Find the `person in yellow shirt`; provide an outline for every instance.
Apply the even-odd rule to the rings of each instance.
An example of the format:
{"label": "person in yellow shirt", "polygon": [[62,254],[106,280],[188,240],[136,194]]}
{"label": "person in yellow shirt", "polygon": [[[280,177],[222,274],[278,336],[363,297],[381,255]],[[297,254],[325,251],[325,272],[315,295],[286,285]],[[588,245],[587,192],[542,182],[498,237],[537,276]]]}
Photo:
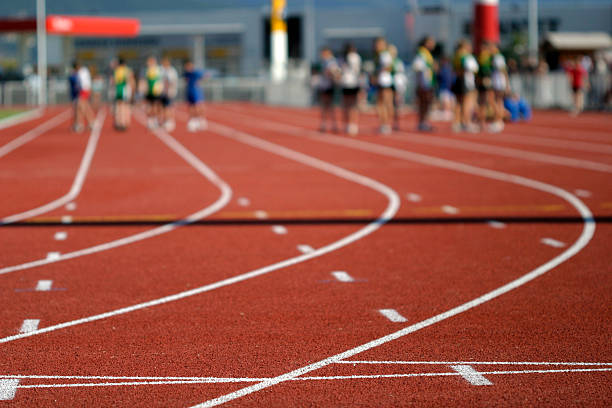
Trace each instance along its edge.
{"label": "person in yellow shirt", "polygon": [[119,57],[118,64],[113,73],[113,79],[115,90],[115,95],[114,99],[115,103],[114,115],[114,124],[116,129],[123,131],[127,129],[131,122],[131,106],[132,90],[134,86],[134,76],[132,70],[128,67],[123,59]]}
{"label": "person in yellow shirt", "polygon": [[156,128],[158,125],[158,118],[162,115],[161,97],[163,89],[162,70],[154,56],[150,56],[147,60],[143,81],[141,84],[141,89],[144,88],[145,97],[147,104],[148,128]]}

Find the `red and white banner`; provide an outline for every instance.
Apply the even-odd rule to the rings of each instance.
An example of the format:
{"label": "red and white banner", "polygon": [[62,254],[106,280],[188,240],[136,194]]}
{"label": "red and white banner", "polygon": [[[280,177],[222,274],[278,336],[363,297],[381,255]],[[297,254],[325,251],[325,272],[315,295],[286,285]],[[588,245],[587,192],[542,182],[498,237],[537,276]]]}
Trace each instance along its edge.
{"label": "red and white banner", "polygon": [[46,29],[49,34],[62,35],[85,36],[132,37],[137,36],[140,30],[140,23],[138,19],[125,18],[105,17],[71,16],[52,15],[48,15],[46,22]]}

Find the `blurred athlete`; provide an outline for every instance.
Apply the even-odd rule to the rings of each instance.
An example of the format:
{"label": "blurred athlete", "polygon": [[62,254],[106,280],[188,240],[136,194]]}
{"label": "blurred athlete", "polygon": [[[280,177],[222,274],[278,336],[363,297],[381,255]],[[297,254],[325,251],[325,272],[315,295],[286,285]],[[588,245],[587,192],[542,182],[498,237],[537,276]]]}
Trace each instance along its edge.
{"label": "blurred athlete", "polygon": [[571,115],[575,116],[581,113],[584,109],[584,93],[587,86],[587,79],[588,73],[583,64],[581,56],[577,56],[564,66],[565,71],[569,77],[573,94],[573,98],[574,106]]}
{"label": "blurred athlete", "polygon": [[428,121],[428,116],[434,96],[435,77],[434,73],[435,67],[435,62],[431,53],[437,44],[432,36],[427,36],[422,40],[413,64],[413,69],[416,74],[416,88],[418,108],[418,130],[425,132],[434,130]]}
{"label": "blurred athlete", "polygon": [[115,88],[114,103],[115,101],[114,116],[114,124],[116,129],[123,131],[127,129],[131,122],[131,107],[130,103],[134,86],[134,76],[132,70],[126,66],[124,59],[119,58],[117,65],[114,70],[112,80]]}
{"label": "blurred athlete", "polygon": [[496,44],[491,44],[492,62],[492,76],[491,76],[494,95],[494,120],[489,129],[492,132],[501,132],[504,128],[504,118],[505,114],[504,99],[509,87],[509,82],[505,58],[504,58]]}
{"label": "blurred athlete", "polygon": [[183,76],[186,81],[186,95],[189,108],[189,114],[190,118],[187,124],[188,131],[193,132],[200,130],[207,130],[208,124],[203,113],[203,104],[204,98],[203,93],[199,86],[199,82],[204,78],[204,73],[200,70],[195,69],[193,62],[189,61],[185,63]]}
{"label": "blurred athlete", "polygon": [[171,64],[170,59],[166,57],[162,59],[162,78],[163,88],[161,96],[162,114],[160,121],[163,125],[167,132],[172,132],[175,128],[175,119],[173,102],[178,92],[178,75],[176,69]]}
{"label": "blurred athlete", "polygon": [[89,69],[85,66],[79,65],[77,73],[79,85],[79,91],[78,106],[79,116],[85,120],[89,129],[93,129],[94,114],[90,104],[92,82]]}
{"label": "blurred athlete", "polygon": [[389,45],[388,49],[393,61],[392,64],[392,78],[393,82],[392,86],[393,96],[393,128],[398,131],[400,127],[399,124],[400,113],[405,101],[405,97],[408,81],[405,71],[405,66],[403,61],[399,57],[397,47],[394,45]]}
{"label": "blurred athlete", "polygon": [[343,98],[343,115],[346,133],[350,135],[357,135],[359,130],[358,125],[359,114],[358,105],[358,95],[360,91],[360,80],[362,60],[353,44],[346,44],[344,52],[344,57],[341,66],[341,82]]}
{"label": "blurred athlete", "polygon": [[457,46],[453,61],[456,79],[453,85],[453,91],[457,101],[455,109],[455,114],[453,122],[453,131],[457,132],[462,130],[470,132],[477,132],[479,129],[472,122],[477,97],[476,93],[475,74],[478,70],[478,64],[471,52],[471,44],[466,40],[461,40]]}
{"label": "blurred athlete", "polygon": [[375,68],[374,82],[377,88],[377,109],[380,121],[380,134],[389,134],[392,132],[391,123],[393,112],[393,92],[392,88],[393,82],[392,74],[393,58],[389,52],[386,39],[382,37],[377,37],[374,42],[375,62],[376,70]]}
{"label": "blurred athlete", "polygon": [[478,58],[479,69],[477,74],[478,104],[478,117],[481,129],[485,129],[486,127],[488,116],[495,110],[495,95],[492,82],[493,64],[492,44],[488,42],[483,42]]}
{"label": "blurred athlete", "polygon": [[72,69],[69,76],[69,81],[70,95],[73,112],[73,120],[72,127],[73,131],[78,132],[82,131],[82,126],[80,123],[79,107],[78,106],[79,101],[80,87],[78,75],[79,64],[75,61],[72,66]]}
{"label": "blurred athlete", "polygon": [[158,65],[155,57],[151,56],[147,59],[146,68],[144,76],[144,80],[145,96],[147,103],[148,128],[154,128],[158,126],[158,119],[161,115],[161,103],[160,99],[163,87],[161,75],[162,74],[160,66]]}
{"label": "blurred athlete", "polygon": [[319,101],[321,109],[321,117],[320,132],[327,132],[327,123],[330,122],[333,133],[338,131],[338,129],[335,115],[334,100],[335,83],[340,74],[340,68],[330,48],[328,47],[323,47],[320,52],[321,66],[321,70],[318,83],[318,87]]}

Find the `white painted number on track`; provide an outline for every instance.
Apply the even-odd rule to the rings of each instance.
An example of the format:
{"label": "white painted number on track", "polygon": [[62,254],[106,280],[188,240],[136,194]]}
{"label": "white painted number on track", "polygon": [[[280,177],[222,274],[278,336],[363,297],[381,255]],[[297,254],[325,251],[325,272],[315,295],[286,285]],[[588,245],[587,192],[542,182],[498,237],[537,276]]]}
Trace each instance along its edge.
{"label": "white painted number on track", "polygon": [[66,204],[65,209],[69,211],[73,211],[76,210],[77,206],[75,202],[70,202]]}
{"label": "white painted number on track", "polygon": [[64,216],[62,216],[61,219],[62,224],[71,224],[72,222],[72,217],[68,215]]}
{"label": "white painted number on track", "polygon": [[346,283],[355,281],[353,277],[350,276],[347,272],[343,271],[333,271],[335,272],[331,272],[332,276],[337,280],[341,282],[346,282]]}
{"label": "white painted number on track", "polygon": [[288,231],[287,230],[284,226],[278,225],[276,225],[272,227],[272,229],[274,233],[279,235],[283,235],[287,234]]}
{"label": "white painted number on track", "polygon": [[467,381],[471,384],[476,386],[491,385],[494,384],[486,378],[480,373],[473,368],[472,366],[468,365],[453,365],[452,368],[456,371]]}
{"label": "white painted number on track", "polygon": [[67,238],[67,233],[63,231],[59,231],[54,234],[54,239],[59,241],[66,240]]}
{"label": "white painted number on track", "polygon": [[247,207],[250,205],[250,201],[248,198],[242,197],[240,198],[238,198],[237,201],[238,205],[242,207]]}
{"label": "white painted number on track", "polygon": [[577,196],[585,198],[588,198],[592,196],[592,194],[590,191],[582,189],[578,189],[574,191]]}
{"label": "white painted number on track", "polygon": [[543,244],[556,248],[562,248],[566,246],[566,244],[560,241],[550,238],[543,238],[539,241]]}
{"label": "white painted number on track", "polygon": [[314,250],[311,246],[307,245],[298,245],[297,248],[299,251],[305,254],[311,253],[315,251]]}
{"label": "white painted number on track", "polygon": [[19,382],[18,379],[0,379],[0,400],[5,400],[3,401],[12,400],[15,396]]}
{"label": "white painted number on track", "polygon": [[422,201],[422,199],[421,195],[414,193],[408,193],[407,196],[406,196],[409,201],[414,202],[418,202]]}
{"label": "white painted number on track", "polygon": [[60,252],[48,252],[47,255],[46,259],[49,260],[55,260],[59,259],[61,255]]}
{"label": "white painted number on track", "polygon": [[259,210],[254,212],[254,216],[259,219],[264,219],[268,218],[268,213],[264,211]]}
{"label": "white painted number on track", "polygon": [[394,309],[382,309],[378,311],[381,314],[391,321],[392,322],[398,323],[407,322],[407,319],[400,314]]}
{"label": "white painted number on track", "polygon": [[502,229],[506,228],[506,224],[502,222],[493,220],[489,220],[491,221],[488,221],[488,225],[493,228],[498,229]]}
{"label": "white painted number on track", "polygon": [[455,207],[449,205],[445,205],[443,206],[442,207],[442,211],[447,214],[457,214],[459,213],[459,209]]}
{"label": "white painted number on track", "polygon": [[51,290],[53,281],[51,280],[39,280],[35,289],[37,291],[49,291]]}
{"label": "white painted number on track", "polygon": [[20,333],[27,333],[32,332],[37,330],[39,325],[40,321],[39,319],[28,319],[24,320],[20,329]]}

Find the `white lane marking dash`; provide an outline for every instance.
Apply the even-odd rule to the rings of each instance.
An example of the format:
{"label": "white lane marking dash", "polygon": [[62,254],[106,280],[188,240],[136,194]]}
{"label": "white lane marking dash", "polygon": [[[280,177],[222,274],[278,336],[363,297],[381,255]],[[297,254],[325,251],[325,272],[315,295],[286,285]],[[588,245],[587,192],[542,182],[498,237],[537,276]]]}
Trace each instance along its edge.
{"label": "white lane marking dash", "polygon": [[398,323],[407,322],[407,319],[400,314],[394,309],[380,309],[378,312],[384,316],[392,322]]}
{"label": "white lane marking dash", "polygon": [[283,235],[287,234],[288,231],[287,230],[284,226],[278,225],[274,225],[272,228],[272,229],[274,233],[279,235]]}
{"label": "white lane marking dash", "polygon": [[20,329],[20,333],[27,333],[32,332],[37,330],[39,325],[40,321],[39,319],[25,319],[22,324],[21,328]]}
{"label": "white lane marking dash", "polygon": [[17,389],[18,385],[20,381],[19,379],[0,379],[0,400],[5,401],[14,399]]}
{"label": "white lane marking dash", "polygon": [[412,202],[418,202],[422,201],[422,199],[421,195],[414,193],[408,193],[406,196],[407,199]]}
{"label": "white lane marking dash", "polygon": [[61,223],[64,224],[71,224],[73,219],[72,220],[72,216],[66,215],[61,217]]}
{"label": "white lane marking dash", "polygon": [[556,248],[562,248],[566,246],[567,245],[563,242],[550,238],[543,238],[539,241],[543,244]]}
{"label": "white lane marking dash", "polygon": [[54,239],[60,241],[66,240],[67,238],[67,232],[61,231],[59,231],[54,234]]}
{"label": "white lane marking dash", "polygon": [[76,210],[77,206],[78,205],[74,202],[70,202],[65,205],[65,209],[69,211],[73,211]]}
{"label": "white lane marking dash", "polygon": [[298,245],[297,248],[299,251],[305,254],[314,252],[314,250],[311,246],[302,244],[303,245]]}
{"label": "white lane marking dash", "polygon": [[449,205],[445,205],[441,207],[442,211],[447,214],[457,214],[459,213],[459,209],[455,207]]}
{"label": "white lane marking dash", "polygon": [[502,222],[494,220],[487,221],[489,226],[495,229],[502,229],[506,228],[506,224]]}
{"label": "white lane marking dash", "polygon": [[268,217],[268,213],[264,211],[260,210],[254,212],[254,216],[259,219],[267,219]]}
{"label": "white lane marking dash", "polygon": [[337,280],[341,282],[345,282],[346,283],[355,281],[355,279],[346,272],[344,271],[333,271],[335,272],[331,272],[332,276]]}
{"label": "white lane marking dash", "polygon": [[582,189],[576,189],[574,192],[577,196],[585,198],[588,198],[592,196],[592,194],[590,191]]}
{"label": "white lane marking dash", "polygon": [[35,289],[35,291],[50,291],[52,287],[53,281],[51,280],[39,280]]}
{"label": "white lane marking dash", "polygon": [[467,381],[471,384],[477,386],[490,385],[494,384],[486,378],[480,373],[473,368],[472,366],[468,365],[454,365],[450,366],[463,377]]}
{"label": "white lane marking dash", "polygon": [[48,260],[55,260],[59,259],[61,255],[60,252],[48,252],[46,258]]}
{"label": "white lane marking dash", "polygon": [[250,200],[247,198],[245,197],[241,197],[237,199],[237,201],[238,205],[242,207],[248,207],[250,204]]}

